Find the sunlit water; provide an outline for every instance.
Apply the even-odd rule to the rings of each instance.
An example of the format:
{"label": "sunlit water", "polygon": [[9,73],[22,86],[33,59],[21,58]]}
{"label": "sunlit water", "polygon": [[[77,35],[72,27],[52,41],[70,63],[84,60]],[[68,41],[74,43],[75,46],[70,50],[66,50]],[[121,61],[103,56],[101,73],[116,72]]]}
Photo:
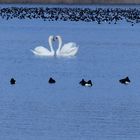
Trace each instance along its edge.
{"label": "sunlit water", "polygon": [[[99,25],[95,23],[73,22],[45,22],[41,20],[15,20],[17,19],[8,21],[2,20],[0,22],[0,103],[0,139],[3,140],[83,140],[140,140],[140,87],[140,42],[139,38],[140,34],[140,28],[139,23],[132,27],[132,26],[126,22],[115,25],[106,23]],[[72,58],[43,58],[35,57],[30,50],[37,46],[42,45],[48,48],[48,35],[62,35],[64,43],[71,41],[76,42],[79,46],[79,51],[76,57]],[[83,78],[87,80],[91,79],[94,84],[91,88],[79,86],[79,81]],[[123,78],[128,75],[132,82],[127,86],[119,84],[119,79]],[[51,76],[56,80],[56,84],[52,85],[48,85],[48,80]],[[9,82],[12,77],[16,79],[17,83],[12,87]],[[57,50],[57,42],[53,45]]]}

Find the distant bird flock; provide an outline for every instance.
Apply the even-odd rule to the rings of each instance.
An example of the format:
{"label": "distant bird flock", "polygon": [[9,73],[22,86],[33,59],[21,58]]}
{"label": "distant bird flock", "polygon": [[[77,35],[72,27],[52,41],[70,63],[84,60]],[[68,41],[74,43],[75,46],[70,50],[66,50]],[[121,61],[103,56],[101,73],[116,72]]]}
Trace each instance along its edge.
{"label": "distant bird flock", "polygon": [[121,21],[125,21],[131,23],[129,24],[133,25],[137,23],[140,23],[140,10],[135,8],[98,8],[94,9],[88,8],[59,8],[37,7],[33,8],[21,7],[10,7],[6,8],[0,8],[0,17],[3,19],[9,20],[12,19],[31,19],[29,20],[36,19],[41,19],[45,21],[73,21],[77,22],[79,21],[90,22],[94,22],[98,24],[104,23],[108,23],[108,24],[112,23],[116,24]]}

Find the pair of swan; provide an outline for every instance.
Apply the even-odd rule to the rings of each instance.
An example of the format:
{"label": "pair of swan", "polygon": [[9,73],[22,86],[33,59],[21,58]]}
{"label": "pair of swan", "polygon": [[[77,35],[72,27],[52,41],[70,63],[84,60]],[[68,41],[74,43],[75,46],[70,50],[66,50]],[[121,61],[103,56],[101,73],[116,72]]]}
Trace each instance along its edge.
{"label": "pair of swan", "polygon": [[78,45],[77,47],[76,43],[72,42],[70,42],[66,44],[65,43],[62,47],[62,39],[60,35],[59,37],[59,35],[55,37],[51,35],[51,37],[50,35],[48,40],[50,49],[49,51],[47,48],[46,48],[42,46],[39,46],[34,49],[35,50],[31,50],[35,55],[42,56],[54,56],[55,54],[55,52],[53,48],[52,42],[56,40],[58,40],[58,49],[56,51],[56,56],[61,56],[65,57],[70,56],[75,56],[78,51]]}

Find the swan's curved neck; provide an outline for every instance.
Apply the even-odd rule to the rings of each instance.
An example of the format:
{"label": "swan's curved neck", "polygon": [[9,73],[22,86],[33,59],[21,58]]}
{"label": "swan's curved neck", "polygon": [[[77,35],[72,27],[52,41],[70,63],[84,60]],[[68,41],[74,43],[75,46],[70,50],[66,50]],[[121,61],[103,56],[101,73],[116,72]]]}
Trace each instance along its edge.
{"label": "swan's curved neck", "polygon": [[52,43],[52,39],[53,38],[49,37],[49,40],[48,40],[51,52],[54,53],[54,51]]}
{"label": "swan's curved neck", "polygon": [[62,46],[62,39],[59,35],[58,40],[58,44],[59,42],[58,48],[56,52],[56,54],[59,54]]}

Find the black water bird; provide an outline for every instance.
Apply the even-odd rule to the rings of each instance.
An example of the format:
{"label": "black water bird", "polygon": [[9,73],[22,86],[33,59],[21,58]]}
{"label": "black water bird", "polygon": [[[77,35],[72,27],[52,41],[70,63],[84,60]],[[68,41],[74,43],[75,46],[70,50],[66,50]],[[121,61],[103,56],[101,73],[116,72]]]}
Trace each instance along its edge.
{"label": "black water bird", "polygon": [[83,79],[78,83],[81,84],[83,86],[91,87],[93,85],[91,80],[86,81]]}
{"label": "black water bird", "polygon": [[131,82],[129,78],[130,77],[125,77],[127,78],[121,79],[118,81],[122,84],[128,85],[126,84],[129,84]]}
{"label": "black water bird", "polygon": [[12,85],[16,83],[16,80],[13,78],[11,78],[10,83]]}
{"label": "black water bird", "polygon": [[81,84],[83,86],[85,86],[86,81],[83,79],[78,83]]}
{"label": "black water bird", "polygon": [[92,81],[90,80],[86,82],[86,86],[90,86],[88,87],[92,86]]}
{"label": "black water bird", "polygon": [[49,83],[51,84],[56,83],[56,82],[51,76],[48,82]]}

